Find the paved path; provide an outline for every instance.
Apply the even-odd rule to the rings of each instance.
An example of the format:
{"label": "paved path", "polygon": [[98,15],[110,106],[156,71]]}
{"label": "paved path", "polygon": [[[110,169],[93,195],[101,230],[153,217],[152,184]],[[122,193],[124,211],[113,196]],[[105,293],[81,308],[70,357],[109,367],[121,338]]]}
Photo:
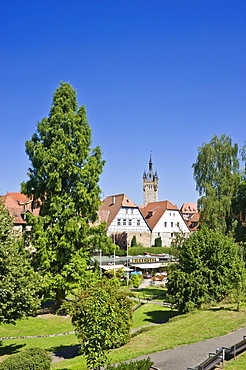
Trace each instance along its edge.
{"label": "paved path", "polygon": [[187,367],[195,367],[208,358],[209,351],[210,352],[214,353],[217,348],[226,347],[230,347],[234,344],[242,340],[244,335],[246,336],[246,327],[245,327],[229,334],[223,336],[192,344],[151,354],[142,356],[136,359],[141,359],[145,358],[150,357],[154,364],[153,366],[159,370],[187,370]]}

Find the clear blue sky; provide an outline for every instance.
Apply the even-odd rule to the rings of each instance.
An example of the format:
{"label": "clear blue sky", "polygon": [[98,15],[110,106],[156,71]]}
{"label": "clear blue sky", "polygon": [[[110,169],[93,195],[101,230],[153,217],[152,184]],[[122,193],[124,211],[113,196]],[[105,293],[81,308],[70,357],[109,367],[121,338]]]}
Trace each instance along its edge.
{"label": "clear blue sky", "polygon": [[0,41],[1,49],[0,68],[1,80],[0,99],[1,103],[0,116],[0,183],[1,193],[20,191],[20,182],[27,179],[26,173],[29,165],[28,157],[25,153],[25,143],[36,130],[36,123],[48,115],[54,91],[61,81],[70,82],[77,91],[79,105],[85,105],[93,134],[93,146],[100,144],[106,163],[100,182],[104,197],[125,192],[136,204],[143,204],[142,183],[143,171],[148,169],[149,155],[152,150],[153,167],[159,174],[159,200],[169,200],[180,207],[183,202],[196,202],[198,196],[193,178],[192,163],[196,161],[198,147],[210,140],[213,134],[227,134],[242,147],[246,139],[246,104],[246,0],[175,0],[27,0],[0,0]]}

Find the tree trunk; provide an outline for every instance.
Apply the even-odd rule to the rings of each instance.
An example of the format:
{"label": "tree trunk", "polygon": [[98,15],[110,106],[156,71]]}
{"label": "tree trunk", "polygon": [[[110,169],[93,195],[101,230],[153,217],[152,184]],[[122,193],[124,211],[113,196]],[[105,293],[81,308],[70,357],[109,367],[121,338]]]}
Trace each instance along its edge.
{"label": "tree trunk", "polygon": [[62,303],[65,299],[65,290],[61,289],[57,289],[56,291],[56,295],[54,307],[53,310],[55,314],[59,309],[60,308]]}

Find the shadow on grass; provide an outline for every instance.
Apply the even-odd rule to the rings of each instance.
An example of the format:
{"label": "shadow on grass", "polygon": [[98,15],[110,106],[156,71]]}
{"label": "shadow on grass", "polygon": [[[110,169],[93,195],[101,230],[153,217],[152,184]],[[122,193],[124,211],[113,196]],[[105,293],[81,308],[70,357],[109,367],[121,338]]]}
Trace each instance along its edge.
{"label": "shadow on grass", "polygon": [[1,341],[0,346],[0,356],[7,355],[11,355],[20,352],[20,349],[26,345],[24,344],[18,344],[3,345]]}
{"label": "shadow on grass", "polygon": [[62,346],[50,348],[49,351],[53,353],[56,357],[60,357],[64,359],[70,359],[75,357],[79,355],[79,345],[73,345],[69,346]]}
{"label": "shadow on grass", "polygon": [[227,311],[234,312],[238,312],[237,308],[233,307],[219,306],[221,307],[213,307],[207,308],[207,311],[215,311],[213,312],[220,311]]}
{"label": "shadow on grass", "polygon": [[133,338],[143,333],[152,331],[153,329],[154,331],[154,326],[150,326],[142,328],[131,334],[131,338]]}
{"label": "shadow on grass", "polygon": [[143,320],[149,323],[164,323],[168,321],[171,318],[180,314],[176,311],[171,311],[173,310],[168,311],[157,310],[153,311],[145,312],[144,315],[148,316]]}

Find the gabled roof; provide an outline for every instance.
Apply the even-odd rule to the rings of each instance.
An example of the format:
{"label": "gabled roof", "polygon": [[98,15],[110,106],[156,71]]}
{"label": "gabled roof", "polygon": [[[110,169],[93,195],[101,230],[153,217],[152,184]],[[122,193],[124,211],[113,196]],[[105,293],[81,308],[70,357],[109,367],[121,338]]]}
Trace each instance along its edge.
{"label": "gabled roof", "polygon": [[198,211],[197,207],[195,203],[183,203],[183,204],[180,210],[183,213],[194,213],[198,212]]}
{"label": "gabled roof", "polygon": [[161,201],[159,202],[155,202],[149,203],[145,206],[141,206],[140,210],[143,215],[149,226],[152,230],[165,212],[167,210],[174,210],[179,212],[179,210],[177,206],[172,204],[170,201]]}
{"label": "gabled roof", "polygon": [[9,196],[10,197],[15,201],[19,203],[20,204],[27,204],[31,203],[32,200],[25,195],[24,194],[15,192],[16,193],[7,193],[5,197]]}
{"label": "gabled roof", "polygon": [[119,211],[122,207],[133,208],[138,208],[138,206],[134,203],[124,194],[118,194],[120,195],[115,195],[106,197],[103,201],[103,202],[99,208],[99,220],[102,221],[107,222],[108,226],[109,226],[116,216]]}
{"label": "gabled roof", "polygon": [[1,197],[3,202],[3,203],[8,210],[11,217],[13,217],[15,225],[16,224],[26,224],[23,214],[27,212],[30,212],[38,216],[40,208],[39,210],[39,208],[32,210],[31,209],[25,210],[25,205],[29,205],[32,202],[30,198],[29,199],[26,195],[19,193],[7,193],[7,194]]}

